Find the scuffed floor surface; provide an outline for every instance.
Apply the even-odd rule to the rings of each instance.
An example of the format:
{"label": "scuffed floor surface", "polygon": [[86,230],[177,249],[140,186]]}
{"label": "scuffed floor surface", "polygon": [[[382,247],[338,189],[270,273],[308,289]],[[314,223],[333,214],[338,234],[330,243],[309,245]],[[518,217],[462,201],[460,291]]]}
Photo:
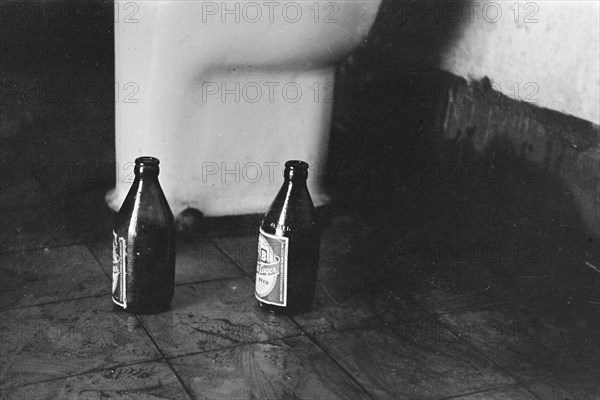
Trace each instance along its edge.
{"label": "scuffed floor surface", "polygon": [[[406,194],[394,210],[382,212],[341,205],[320,210],[323,227],[319,281],[312,311],[291,318],[267,314],[255,305],[253,286],[259,216],[207,219],[185,226],[178,239],[176,290],[171,312],[140,317],[114,310],[110,298],[110,216],[98,195],[107,189],[98,183],[65,205],[60,194],[31,180],[21,190],[30,195],[28,203],[3,208],[0,313],[0,386],[2,399],[399,399],[513,399],[584,400],[599,398],[600,355],[598,329],[597,274],[585,266],[587,250],[509,221],[491,231],[482,223],[466,230],[467,211],[457,211],[451,203],[444,207],[425,206],[423,215],[409,205],[416,199]],[[83,210],[80,216],[73,216],[73,209]]]}

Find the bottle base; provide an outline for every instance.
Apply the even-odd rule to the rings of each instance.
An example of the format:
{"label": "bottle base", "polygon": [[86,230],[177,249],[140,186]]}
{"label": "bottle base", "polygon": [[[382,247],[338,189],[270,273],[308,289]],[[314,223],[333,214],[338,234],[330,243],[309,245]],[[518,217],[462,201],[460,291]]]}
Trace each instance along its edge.
{"label": "bottle base", "polygon": [[287,315],[289,316],[294,315],[301,314],[310,310],[310,305],[292,307],[288,306],[284,307],[282,306],[278,306],[257,301],[258,304],[261,309],[267,312],[275,314]]}
{"label": "bottle base", "polygon": [[113,311],[121,311],[133,314],[149,315],[153,314],[157,314],[162,312],[169,311],[171,308],[170,304],[166,304],[158,305],[154,304],[150,305],[139,305],[129,306],[124,308],[117,304],[113,303]]}

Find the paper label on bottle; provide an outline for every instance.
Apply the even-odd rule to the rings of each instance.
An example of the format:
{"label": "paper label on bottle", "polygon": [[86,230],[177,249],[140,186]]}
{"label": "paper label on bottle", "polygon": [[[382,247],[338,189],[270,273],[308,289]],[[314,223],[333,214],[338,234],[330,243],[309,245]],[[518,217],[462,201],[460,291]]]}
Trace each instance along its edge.
{"label": "paper label on bottle", "polygon": [[124,308],[127,308],[126,287],[126,243],[125,238],[116,236],[118,235],[113,230],[113,269],[112,292],[112,298],[114,303]]}
{"label": "paper label on bottle", "polygon": [[280,306],[287,306],[287,287],[288,247],[289,239],[284,237],[276,236],[266,233],[260,228],[258,244],[258,254],[256,278],[255,289],[255,295],[258,300],[264,303]]}

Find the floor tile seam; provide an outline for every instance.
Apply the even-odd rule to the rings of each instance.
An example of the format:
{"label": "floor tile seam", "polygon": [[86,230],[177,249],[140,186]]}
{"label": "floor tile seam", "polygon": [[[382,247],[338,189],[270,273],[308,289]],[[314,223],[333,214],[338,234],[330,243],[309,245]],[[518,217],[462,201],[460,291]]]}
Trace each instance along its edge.
{"label": "floor tile seam", "polygon": [[[57,249],[66,247],[85,246],[87,247],[86,243],[78,239],[72,239],[75,241],[71,241],[64,243],[58,242],[45,245],[39,245],[41,246],[36,245],[33,247],[24,247],[13,250],[8,250],[4,251],[0,250],[0,255],[12,255],[17,253],[26,252],[39,251],[43,251],[47,249]],[[4,241],[4,243],[12,243],[14,242]]]}
{"label": "floor tile seam", "polygon": [[207,234],[205,234],[205,237],[209,239],[212,244],[230,261],[247,277],[253,282],[254,282],[253,278],[253,274],[248,273],[224,250],[214,238]]}
{"label": "floor tile seam", "polygon": [[440,316],[465,312],[474,311],[487,311],[501,306],[512,305],[512,302],[508,301],[502,301],[491,303],[486,304],[482,306],[478,306],[476,305],[472,306],[468,306],[450,310],[442,310],[440,311],[436,310],[430,311],[433,315]]}
{"label": "floor tile seam", "polygon": [[96,253],[91,250],[89,244],[85,244],[86,249],[91,253],[94,258],[96,262],[96,263],[102,272],[102,274],[106,276],[109,281],[112,281],[113,277],[107,272],[105,271],[99,258]]}
{"label": "floor tile seam", "polygon": [[[36,307],[42,307],[50,305],[54,305],[63,303],[67,303],[75,301],[93,298],[108,297],[112,296],[108,285],[106,291],[108,292],[99,294],[69,298],[44,302],[20,307],[11,307],[4,309],[0,308],[0,314],[6,312],[10,311],[23,310]],[[178,283],[173,286],[177,287],[181,287],[189,285],[198,285],[223,281],[234,280],[248,277],[242,276],[233,277],[211,278],[211,279],[189,282]],[[110,283],[111,278],[104,270],[102,273]]]}
{"label": "floor tile seam", "polygon": [[[319,336],[343,332],[348,332],[361,329],[369,329],[379,327],[390,323],[383,320],[376,320],[378,321],[368,323],[353,325],[337,328],[321,330],[313,332],[310,331],[305,328],[302,328],[304,335],[311,337],[318,338]],[[299,324],[295,320],[294,323]]]}
{"label": "floor tile seam", "polygon": [[[313,345],[319,349],[332,363],[346,376],[365,394],[372,400],[375,400],[375,397],[360,383],[356,377],[352,374],[331,354],[319,343],[316,339],[314,335],[308,335],[301,325],[294,319],[290,318],[300,331],[304,333]],[[353,327],[347,330],[360,329],[359,327]]]}
{"label": "floor tile seam", "polygon": [[[481,308],[471,309],[463,309],[454,311],[444,312],[436,315],[439,317],[446,315],[459,313],[471,311],[488,311],[497,307],[506,305],[518,308],[519,304],[511,302],[504,302],[506,303],[491,304]],[[567,353],[563,352],[550,348],[546,345],[538,342],[548,354],[558,355],[563,354],[574,354],[572,353]],[[589,367],[581,365],[582,366],[578,366],[566,369],[563,371],[572,372],[577,372],[585,370]],[[445,323],[441,320],[438,319],[439,323],[443,325],[447,329],[454,335],[462,339],[461,336],[456,334],[450,325]],[[523,357],[540,369],[544,367],[529,359],[528,357]],[[573,328],[569,330],[573,330],[577,328]],[[600,368],[600,364],[596,367]],[[465,342],[470,343],[465,340]]]}
{"label": "floor tile seam", "polygon": [[[277,338],[273,338],[266,340],[259,341],[239,342],[233,345],[218,348],[173,355],[165,355],[165,358],[170,362],[175,362],[180,359],[193,356],[237,348],[257,344],[272,344],[277,340],[285,340],[303,337],[305,337],[323,353],[330,359],[331,359],[337,367],[341,369],[343,373],[349,377],[353,383],[354,383],[370,397],[373,398],[369,392],[361,385],[356,381],[354,377],[350,374],[326,351],[317,343],[313,340],[314,336],[306,333],[299,325],[298,327],[300,331],[299,334]],[[351,327],[340,330],[325,332],[326,333],[341,332],[365,328],[365,326],[358,327]],[[383,325],[383,322],[373,325],[369,325],[368,327]]]}
{"label": "floor tile seam", "polygon": [[259,344],[274,344],[275,341],[279,340],[283,341],[285,340],[306,337],[306,335],[302,333],[293,335],[276,338],[272,338],[265,340],[258,341],[238,342],[234,344],[227,346],[217,348],[191,352],[183,354],[171,355],[165,355],[166,359],[170,361],[175,361],[182,358],[191,357],[209,353],[221,351],[234,349],[246,346],[254,345]]}
{"label": "floor tile seam", "polygon": [[179,374],[174,368],[173,366],[166,357],[164,353],[150,332],[147,328],[142,319],[139,315],[136,315],[136,318],[142,327],[145,333],[151,341],[153,345],[159,353],[162,359],[168,366],[171,371],[175,376],[177,380],[191,400],[195,400],[193,393],[190,388],[186,385],[184,381]]}
{"label": "floor tile seam", "polygon": [[[98,294],[76,297],[50,301],[19,307],[11,307],[4,309],[0,309],[0,314],[10,311],[24,310],[32,308],[71,302],[94,298],[109,297],[111,296],[110,287],[107,285],[107,292]],[[198,285],[217,282],[241,279],[248,279],[247,276],[241,276],[214,278],[186,283],[186,282],[175,284],[175,287],[181,287],[191,285]],[[107,273],[103,271],[103,275],[110,281],[110,277]]]}
{"label": "floor tile seam", "polygon": [[[247,276],[245,275],[238,275],[236,276],[228,276],[212,278],[203,279],[186,282],[177,282],[173,285],[176,287],[199,284],[214,282],[244,278]],[[112,276],[107,272],[105,270],[102,263],[99,259],[95,253],[93,253],[88,247],[88,249],[93,255],[96,261],[102,270],[103,274],[112,282]],[[177,265],[176,268],[177,271]]]}
{"label": "floor tile seam", "polygon": [[[547,382],[540,379],[531,379],[533,380],[528,380],[521,383],[521,384],[528,392],[536,394],[536,398],[542,400],[548,400],[547,398],[543,398],[539,397],[532,389],[529,388],[537,384],[546,384]],[[556,387],[562,390],[572,396],[571,391],[561,384],[556,384],[555,382]],[[565,397],[565,400],[569,399]]]}
{"label": "floor tile seam", "polygon": [[[506,385],[501,385],[493,387],[481,389],[476,390],[446,397],[438,398],[435,400],[451,400],[458,399],[462,397],[490,392],[498,390],[516,388],[526,390],[528,390],[518,382],[510,384]],[[540,397],[535,397],[538,398]]]}
{"label": "floor tile seam", "polygon": [[[232,348],[241,347],[248,345],[272,343],[277,340],[284,340],[305,337],[307,338],[339,332],[343,332],[366,328],[376,327],[384,324],[384,322],[380,322],[368,325],[353,326],[340,329],[321,332],[317,335],[308,333],[303,329],[299,328],[299,333],[291,335],[278,337],[272,337],[266,340],[262,340],[238,342],[232,345],[217,348],[191,352],[183,354],[171,355],[165,356],[169,359],[179,358],[201,354],[210,352],[223,350]],[[293,319],[291,322],[298,325]]]}
{"label": "floor tile seam", "polygon": [[[454,336],[458,340],[456,341],[466,345],[487,360],[492,362],[500,371],[514,379],[516,383],[514,384],[519,384],[525,387],[532,382],[536,382],[536,379],[519,379],[509,372],[504,370],[504,366],[496,361],[486,354],[478,349],[476,346],[451,330],[449,326],[442,321],[437,321]],[[395,321],[392,322],[386,321],[381,325],[390,329],[394,336],[402,338],[394,328],[393,325],[402,325],[411,322]],[[341,332],[365,328],[365,329],[380,326],[377,324],[351,327],[343,329],[323,332],[325,334],[336,332]],[[575,368],[564,369],[563,372],[570,373],[579,373],[591,370],[589,366],[582,365]],[[592,368],[595,370],[600,371],[600,364]],[[532,364],[542,370],[544,368],[532,362]],[[430,316],[437,318],[438,317],[434,314]]]}
{"label": "floor tile seam", "polygon": [[393,325],[394,324],[407,324],[416,322],[422,320],[425,318],[429,319],[433,318],[437,318],[438,315],[434,312],[429,310],[421,303],[417,302],[417,304],[412,304],[411,307],[413,307],[421,314],[419,318],[412,318],[414,317],[403,319],[403,318],[392,320],[385,320],[385,314],[378,311],[375,307],[371,307],[374,315],[385,323]]}
{"label": "floor tile seam", "polygon": [[65,375],[65,376],[46,379],[38,381],[22,383],[17,385],[3,386],[0,389],[1,391],[35,385],[57,381],[65,380],[87,375],[126,367],[133,366],[146,363],[155,362],[164,362],[164,358],[160,357],[155,357],[136,361],[129,363],[124,363],[116,364],[106,367],[97,368],[73,374]]}
{"label": "floor tile seam", "polygon": [[0,314],[11,311],[25,310],[37,307],[42,307],[78,301],[95,298],[108,297],[111,295],[109,288],[107,286],[107,292],[105,293],[83,296],[73,298],[56,300],[35,304],[25,306],[17,307],[12,307],[4,309],[0,309]]}
{"label": "floor tile seam", "polygon": [[504,375],[509,377],[515,381],[515,383],[521,386],[530,394],[536,399],[541,400],[545,399],[540,398],[537,394],[525,386],[525,381],[523,380],[516,374],[509,372],[503,364],[499,363],[490,356],[486,354],[472,343],[465,339],[459,335],[455,334],[450,328],[448,324],[438,318],[438,323],[439,323],[456,338],[457,338],[459,342],[467,346],[478,355],[492,363],[492,368],[495,370],[500,372]]}

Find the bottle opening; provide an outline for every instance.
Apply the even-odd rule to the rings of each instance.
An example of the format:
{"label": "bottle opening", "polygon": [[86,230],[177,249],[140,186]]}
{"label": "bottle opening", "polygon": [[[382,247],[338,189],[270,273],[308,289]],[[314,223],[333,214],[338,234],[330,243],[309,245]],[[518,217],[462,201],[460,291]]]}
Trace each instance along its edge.
{"label": "bottle opening", "polygon": [[145,166],[158,166],[160,162],[159,159],[151,156],[143,156],[136,158],[136,160],[135,161],[136,165]]}
{"label": "bottle opening", "polygon": [[291,168],[308,170],[309,166],[309,164],[303,161],[299,160],[290,160],[285,163],[285,167],[287,168]]}
{"label": "bottle opening", "polygon": [[156,177],[159,172],[159,166],[158,166],[160,162],[158,158],[153,157],[149,156],[144,156],[136,158],[135,163],[134,172],[136,176],[143,177]]}
{"label": "bottle opening", "polygon": [[306,179],[308,176],[308,172],[309,164],[303,161],[299,160],[290,160],[285,163],[284,178],[287,179]]}

